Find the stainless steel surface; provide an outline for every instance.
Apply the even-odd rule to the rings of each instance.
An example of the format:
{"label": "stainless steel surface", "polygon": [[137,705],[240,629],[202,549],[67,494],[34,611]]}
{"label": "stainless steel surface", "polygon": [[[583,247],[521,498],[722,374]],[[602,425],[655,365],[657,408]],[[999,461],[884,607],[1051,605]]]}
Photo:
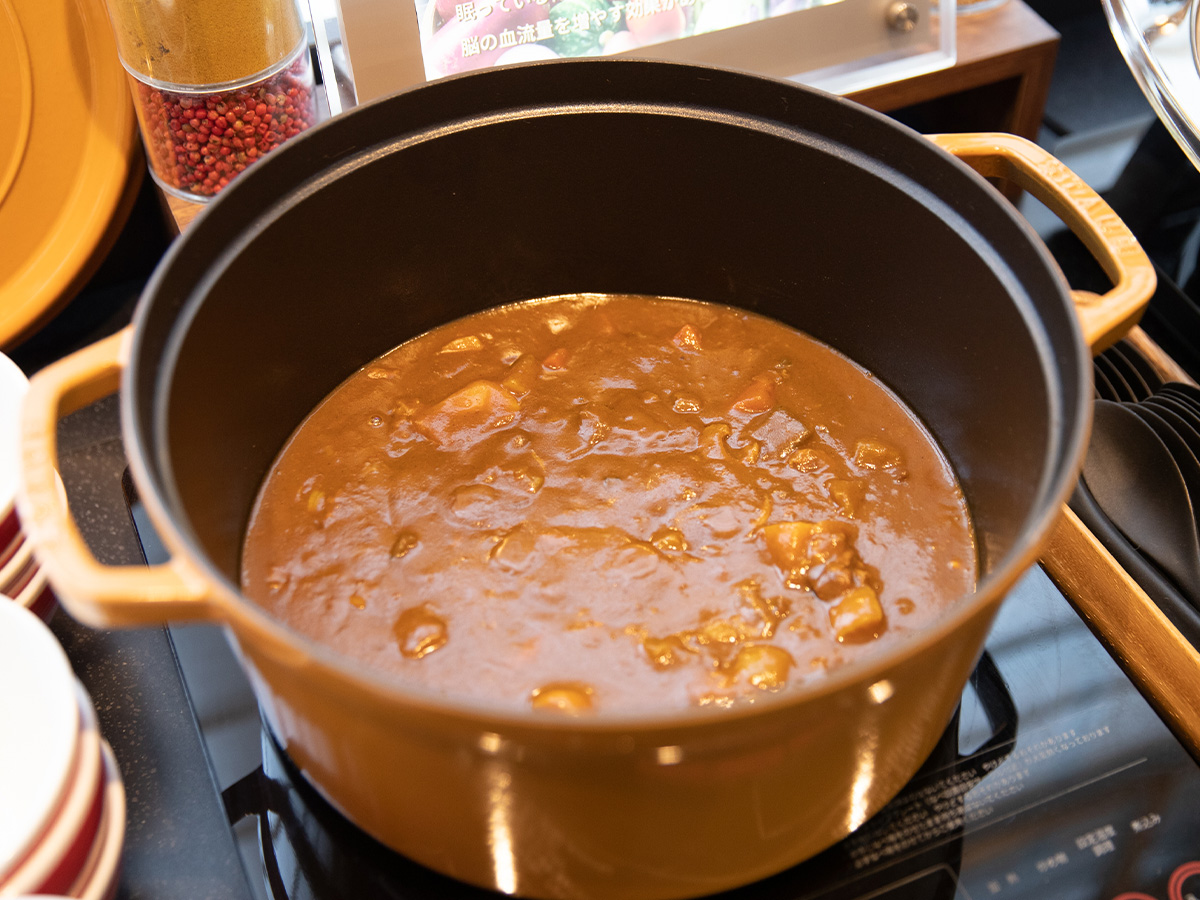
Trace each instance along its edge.
{"label": "stainless steel surface", "polygon": [[888,26],[897,31],[907,33],[915,28],[920,19],[920,12],[918,8],[907,2],[895,2],[888,9],[887,16]]}
{"label": "stainless steel surface", "polygon": [[1197,20],[1195,4],[1187,0],[1182,6],[1150,0],[1101,0],[1114,38],[1130,70],[1156,113],[1194,165],[1200,168],[1200,74],[1196,59],[1196,36]]}
{"label": "stainless steel surface", "polygon": [[1188,16],[1191,5],[1191,0],[1187,0],[1187,2],[1181,3],[1175,11],[1169,14],[1156,16],[1152,25],[1143,31],[1143,36],[1148,43],[1152,42],[1159,37],[1172,35]]}

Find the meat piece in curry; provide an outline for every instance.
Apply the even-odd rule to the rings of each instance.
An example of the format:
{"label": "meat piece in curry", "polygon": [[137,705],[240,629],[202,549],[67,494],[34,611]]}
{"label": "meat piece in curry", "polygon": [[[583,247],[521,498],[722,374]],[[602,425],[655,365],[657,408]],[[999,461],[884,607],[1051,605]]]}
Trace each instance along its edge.
{"label": "meat piece in curry", "polygon": [[810,681],[927,626],[974,586],[976,557],[968,510],[951,468],[922,424],[885,386],[850,360],[800,333],[746,311],[689,301],[630,296],[578,295],[522,303],[474,315],[426,333],[367,365],[335,390],[294,433],[265,480],[245,541],[242,572],[245,593],[293,628],[422,690],[460,700],[559,714],[628,713],[747,703]]}

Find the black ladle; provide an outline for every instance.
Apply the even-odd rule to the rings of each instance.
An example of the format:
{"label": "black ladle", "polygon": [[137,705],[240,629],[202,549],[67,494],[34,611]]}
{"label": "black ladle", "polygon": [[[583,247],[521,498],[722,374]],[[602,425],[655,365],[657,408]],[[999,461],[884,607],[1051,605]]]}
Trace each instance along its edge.
{"label": "black ladle", "polygon": [[1200,420],[1200,398],[1194,397],[1188,390],[1192,386],[1177,382],[1172,382],[1163,386],[1154,396],[1174,402],[1183,409],[1188,417]]}
{"label": "black ladle", "polygon": [[1142,375],[1141,371],[1135,366],[1123,351],[1121,345],[1117,344],[1107,349],[1101,354],[1121,375],[1132,390],[1138,401],[1142,400],[1150,396],[1153,392],[1152,388]]}
{"label": "black ladle", "polygon": [[1200,411],[1200,387],[1188,383],[1175,381],[1164,385],[1162,390],[1176,395],[1193,408]]}
{"label": "black ladle", "polygon": [[1132,411],[1119,403],[1096,400],[1091,440],[1083,468],[1083,479],[1096,502],[1119,530],[1148,557],[1161,567],[1193,602],[1200,605],[1200,534],[1184,480],[1169,450],[1152,428]]}
{"label": "black ladle", "polygon": [[1123,340],[1106,351],[1119,356],[1132,368],[1137,371],[1152,394],[1163,385],[1164,380],[1157,372],[1154,367],[1138,349],[1127,341]]}
{"label": "black ladle", "polygon": [[1200,511],[1197,507],[1200,502],[1200,461],[1187,442],[1187,434],[1191,431],[1190,426],[1185,430],[1181,420],[1174,416],[1172,411],[1144,402],[1137,404],[1133,404],[1128,407],[1147,423],[1161,439],[1179,468],[1189,496],[1192,502],[1194,515]]}
{"label": "black ladle", "polygon": [[1134,386],[1130,384],[1125,375],[1109,356],[1102,354],[1093,359],[1095,367],[1103,373],[1116,392],[1114,399],[1129,402],[1136,402],[1141,399]]}
{"label": "black ladle", "polygon": [[1119,401],[1121,397],[1115,385],[1111,382],[1103,369],[1095,364],[1095,360],[1093,360],[1093,380],[1096,397],[1103,399],[1115,401]]}
{"label": "black ladle", "polygon": [[1158,410],[1171,412],[1177,420],[1184,423],[1191,431],[1180,431],[1181,435],[1197,455],[1200,456],[1200,412],[1193,409],[1173,395],[1161,392],[1142,402]]}

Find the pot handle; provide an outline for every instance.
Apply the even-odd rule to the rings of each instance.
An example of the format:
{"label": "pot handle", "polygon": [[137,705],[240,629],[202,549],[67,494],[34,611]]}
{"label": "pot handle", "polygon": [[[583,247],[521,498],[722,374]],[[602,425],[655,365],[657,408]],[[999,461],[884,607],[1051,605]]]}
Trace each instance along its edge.
{"label": "pot handle", "polygon": [[1115,285],[1103,296],[1080,290],[1071,290],[1085,338],[1095,354],[1114,344],[1136,324],[1156,287],[1154,266],[1124,223],[1100,196],[1054,156],[1027,139],[1004,133],[928,135],[929,139],[986,177],[1004,178],[1030,193],[1061,219],[1086,246]]}
{"label": "pot handle", "polygon": [[81,536],[56,478],[58,419],[115,392],[128,355],[128,343],[132,333],[132,326],[49,365],[32,377],[21,411],[21,477],[17,495],[17,511],[27,537],[33,544],[39,563],[45,568],[56,596],[74,618],[96,628],[141,626],[176,621],[201,621],[218,619],[205,580],[178,556],[157,566],[108,566],[97,561]]}

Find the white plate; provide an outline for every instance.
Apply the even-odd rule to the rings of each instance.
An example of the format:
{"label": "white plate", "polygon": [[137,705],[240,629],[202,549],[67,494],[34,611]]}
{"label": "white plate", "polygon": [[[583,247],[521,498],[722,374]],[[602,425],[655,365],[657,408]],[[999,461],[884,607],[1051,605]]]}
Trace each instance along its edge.
{"label": "white plate", "polygon": [[0,352],[0,522],[5,519],[13,512],[13,503],[18,482],[19,461],[20,407],[28,386],[28,381],[22,370],[7,356]]}
{"label": "white plate", "polygon": [[25,858],[45,831],[66,795],[80,742],[81,722],[75,677],[65,653],[46,625],[27,609],[8,601],[0,603],[0,809],[0,883]]}
{"label": "white plate", "polygon": [[34,848],[18,867],[0,887],[0,892],[11,895],[25,895],[36,892],[52,894],[68,890],[80,877],[99,839],[103,818],[104,786],[104,763],[102,758],[100,733],[93,706],[84,688],[77,683],[76,688],[78,706],[82,724],[75,766],[66,796]]}

